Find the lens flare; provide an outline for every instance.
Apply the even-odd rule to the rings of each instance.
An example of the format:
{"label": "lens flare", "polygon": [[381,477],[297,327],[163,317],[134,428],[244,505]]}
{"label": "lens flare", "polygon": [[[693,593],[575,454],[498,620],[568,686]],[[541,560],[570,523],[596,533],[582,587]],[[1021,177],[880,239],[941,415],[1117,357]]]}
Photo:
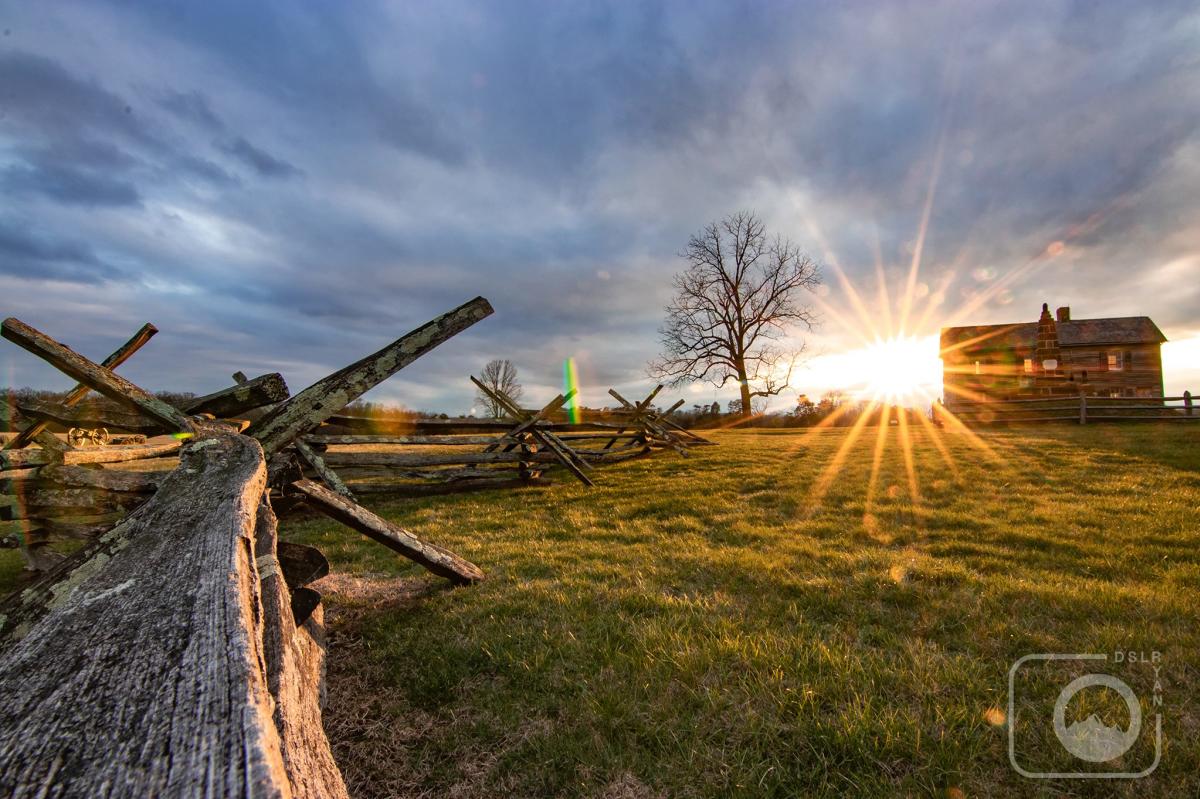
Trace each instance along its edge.
{"label": "lens flare", "polygon": [[571,423],[578,424],[583,420],[579,403],[580,390],[576,365],[574,357],[568,357],[563,364],[563,394],[574,392],[565,407],[568,418]]}

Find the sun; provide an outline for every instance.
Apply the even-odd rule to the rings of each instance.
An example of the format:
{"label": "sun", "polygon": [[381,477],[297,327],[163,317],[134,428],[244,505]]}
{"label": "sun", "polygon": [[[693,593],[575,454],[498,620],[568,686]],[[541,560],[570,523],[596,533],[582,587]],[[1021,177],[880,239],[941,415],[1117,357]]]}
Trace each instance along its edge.
{"label": "sun", "polygon": [[816,387],[845,392],[853,398],[882,404],[915,407],[927,406],[940,395],[942,372],[937,336],[915,336],[894,335],[886,337],[877,337],[858,348],[815,358],[809,365],[808,379]]}
{"label": "sun", "polygon": [[881,403],[908,405],[929,402],[941,379],[941,362],[938,357],[936,337],[894,336],[876,342],[858,351],[856,360],[864,381],[863,395],[867,398]]}

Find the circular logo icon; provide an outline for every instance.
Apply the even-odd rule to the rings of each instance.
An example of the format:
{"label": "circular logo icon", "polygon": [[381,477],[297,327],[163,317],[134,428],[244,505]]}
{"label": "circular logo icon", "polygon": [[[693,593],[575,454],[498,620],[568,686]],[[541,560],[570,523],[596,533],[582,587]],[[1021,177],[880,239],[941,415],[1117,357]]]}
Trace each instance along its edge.
{"label": "circular logo icon", "polygon": [[[1056,735],[1065,748],[1073,755],[1085,761],[1097,763],[1109,761],[1123,754],[1131,748],[1140,733],[1142,718],[1140,703],[1130,687],[1120,679],[1107,674],[1088,674],[1075,679],[1063,689],[1059,695],[1054,708],[1053,727]],[[1117,726],[1109,727],[1102,722],[1097,715],[1091,714],[1087,719],[1067,725],[1065,719],[1065,711],[1070,700],[1079,692],[1094,686],[1110,687],[1123,698],[1128,708],[1130,719],[1128,728],[1124,731]]]}

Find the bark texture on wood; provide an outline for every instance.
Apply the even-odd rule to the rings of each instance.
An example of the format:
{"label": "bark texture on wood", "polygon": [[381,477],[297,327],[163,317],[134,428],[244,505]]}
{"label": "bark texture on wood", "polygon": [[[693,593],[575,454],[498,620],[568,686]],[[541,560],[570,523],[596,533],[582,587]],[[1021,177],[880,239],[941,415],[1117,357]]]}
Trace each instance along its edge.
{"label": "bark texture on wood", "polygon": [[[103,428],[148,435],[172,432],[176,429],[139,413],[131,413],[109,408],[75,408],[63,403],[28,400],[18,404],[17,409],[24,415],[36,420],[43,427],[50,422],[64,427]],[[271,373],[208,395],[193,399],[183,404],[178,410],[190,415],[207,414],[217,417],[228,417],[284,400],[288,395],[287,385],[279,373]],[[10,441],[3,449],[15,449],[14,443],[20,440],[19,436]]]}
{"label": "bark texture on wood", "polygon": [[193,399],[184,404],[182,408],[187,414],[194,415],[207,413],[219,418],[230,417],[256,408],[286,400],[290,393],[282,376],[278,373],[270,373],[235,385],[217,392]]}
{"label": "bark texture on wood", "polygon": [[312,431],[328,418],[372,388],[438,345],[491,314],[494,310],[483,297],[477,298],[425,324],[377,352],[326,377],[278,406],[252,425],[246,432],[260,441],[268,458],[297,437]]}
{"label": "bark texture on wood", "polygon": [[140,445],[146,443],[147,436],[143,434],[110,434],[109,441],[109,445]]}
{"label": "bark texture on wood", "polygon": [[[63,463],[70,465],[115,463],[156,458],[177,452],[181,446],[181,442],[176,440],[146,445],[118,446],[74,449],[63,454]],[[55,463],[52,454],[39,449],[25,449],[23,450],[0,451],[0,469],[21,469]]]}
{"label": "bark texture on wood", "polygon": [[[154,325],[147,323],[128,341],[102,361],[100,366],[106,369],[113,370],[129,358],[159,331]],[[31,443],[39,433],[46,429],[46,423],[38,421],[6,443],[2,449],[19,449]],[[84,399],[91,389],[86,385],[78,384],[65,397],[62,404],[67,407],[73,406]]]}
{"label": "bark texture on wood", "polygon": [[435,574],[445,577],[458,584],[467,584],[481,581],[485,575],[478,567],[442,547],[423,541],[404,529],[351,502],[313,481],[303,480],[293,484],[292,488],[302,493],[312,507],[416,562]]}
{"label": "bark texture on wood", "polygon": [[57,517],[44,515],[36,522],[42,530],[56,539],[69,538],[90,540],[109,532],[126,514],[122,511],[105,514]]}
{"label": "bark texture on wood", "polygon": [[48,430],[42,430],[35,436],[34,440],[42,449],[48,453],[55,463],[59,463],[63,462],[63,456],[69,450],[74,448],[62,440]]}
{"label": "bark texture on wood", "polygon": [[38,478],[42,469],[51,467],[31,467],[33,468],[12,469],[0,471],[0,492],[11,493],[18,490],[22,490]]}
{"label": "bark texture on wood", "polygon": [[349,798],[324,732],[321,716],[326,641],[319,595],[307,605],[306,617],[298,626],[294,618],[292,596],[276,556],[278,542],[276,518],[264,492],[258,511],[254,549],[260,585],[263,622],[261,629],[267,688],[274,701],[272,718],[279,735],[282,758],[292,796],[301,799]]}
{"label": "bark texture on wood", "polygon": [[[18,494],[0,495],[0,506],[22,504],[39,507],[111,507],[118,501],[115,494],[106,491],[84,488],[55,488],[38,485]],[[124,501],[137,501],[139,497],[127,494]]]}
{"label": "bark texture on wood", "polygon": [[194,425],[182,412],[111,371],[87,359],[53,339],[14,318],[7,318],[0,326],[0,335],[41,358],[84,385],[163,424],[170,431],[191,431]]}
{"label": "bark texture on wood", "polygon": [[41,468],[39,477],[42,481],[69,488],[94,488],[109,492],[117,492],[139,494],[153,493],[165,478],[165,474],[158,472],[127,472],[73,465],[54,465]]}
{"label": "bark texture on wood", "polygon": [[282,579],[269,583],[270,561],[256,556],[256,544],[274,519],[260,509],[267,475],[260,447],[250,439],[205,426],[155,496],[118,527],[57,567],[52,578],[40,581],[0,606],[0,631],[12,639],[0,656],[0,794],[57,797],[227,797],[347,796],[321,730],[311,675],[319,673],[319,622],[306,638],[298,632],[275,639],[271,631],[286,630],[290,612]]}
{"label": "bark texture on wood", "polygon": [[292,443],[301,460],[309,466],[326,485],[337,493],[352,501],[356,498],[351,491],[337,474],[328,466],[323,458],[308,444],[302,439],[298,438]]}

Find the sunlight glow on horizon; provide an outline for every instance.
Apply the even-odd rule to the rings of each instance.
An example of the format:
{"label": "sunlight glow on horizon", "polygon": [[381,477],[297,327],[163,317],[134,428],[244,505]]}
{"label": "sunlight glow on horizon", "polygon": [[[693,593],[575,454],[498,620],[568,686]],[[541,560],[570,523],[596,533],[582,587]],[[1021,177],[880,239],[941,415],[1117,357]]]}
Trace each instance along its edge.
{"label": "sunlight glow on horizon", "polygon": [[844,391],[854,399],[874,400],[883,403],[918,407],[925,406],[941,395],[942,379],[942,362],[939,356],[939,335],[922,336],[897,336],[879,339],[868,345],[843,352],[817,356],[807,366],[798,382],[813,387],[809,396],[815,403],[824,391]]}
{"label": "sunlight glow on horizon", "polygon": [[1161,352],[1165,394],[1169,396],[1177,396],[1187,389],[1195,394],[1200,393],[1200,333],[1188,337],[1169,341],[1162,345]]}

